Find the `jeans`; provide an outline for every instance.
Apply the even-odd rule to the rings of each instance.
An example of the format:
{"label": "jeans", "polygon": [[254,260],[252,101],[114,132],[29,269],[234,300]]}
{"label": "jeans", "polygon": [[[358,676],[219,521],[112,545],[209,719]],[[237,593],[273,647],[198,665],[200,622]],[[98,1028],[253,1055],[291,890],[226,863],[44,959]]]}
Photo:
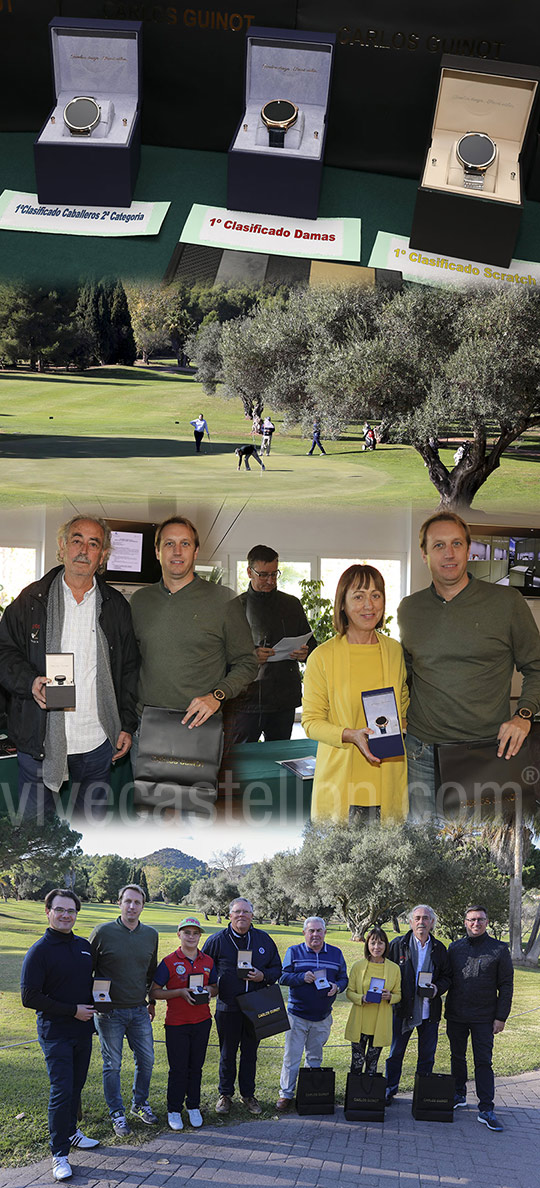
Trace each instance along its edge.
{"label": "jeans", "polygon": [[210,1018],[199,1022],[176,1025],[165,1025],[166,1044],[169,1067],[167,1098],[167,1111],[180,1113],[185,1100],[187,1109],[199,1109],[202,1073],[212,1022]]}
{"label": "jeans", "polygon": [[295,715],[295,708],[282,711],[239,711],[234,715],[232,740],[234,744],[257,742],[262,732],[266,742],[286,740],[291,738]]}
{"label": "jeans", "polygon": [[241,1011],[227,1011],[217,1009],[215,1016],[220,1046],[219,1085],[219,1094],[233,1097],[236,1074],[236,1061],[238,1049],[240,1047],[240,1057],[238,1077],[240,1096],[248,1098],[254,1096],[258,1041],[254,1036],[251,1026]]}
{"label": "jeans", "polygon": [[418,1052],[416,1070],[420,1075],[428,1075],[432,1072],[437,1044],[439,1023],[434,1020],[426,1019],[416,1028],[402,1032],[402,1019],[394,1012],[392,1043],[386,1065],[387,1091],[391,1093],[396,1093],[398,1089],[405,1052],[411,1037],[416,1029],[418,1040]]}
{"label": "jeans", "polygon": [[331,1013],[322,1020],[314,1021],[289,1013],[288,1014],[291,1030],[285,1033],[284,1055],[280,1079],[280,1094],[283,1098],[292,1099],[295,1092],[296,1083],[303,1053],[305,1048],[305,1066],[311,1068],[318,1068],[322,1066],[323,1048],[329,1037],[332,1024],[332,1017]]}
{"label": "jeans", "polygon": [[475,1081],[479,1111],[491,1111],[494,1106],[494,1076],[492,1066],[493,1039],[493,1023],[463,1023],[448,1019],[447,1024],[447,1031],[451,1052],[451,1071],[455,1079],[456,1093],[466,1094],[467,1072],[466,1054],[468,1038],[470,1033],[472,1043],[475,1074]]}
{"label": "jeans", "polygon": [[405,738],[408,767],[409,821],[416,824],[432,820],[436,815],[436,787],[434,745],[425,743],[408,732]]}
{"label": "jeans", "polygon": [[135,1073],[132,1094],[132,1103],[136,1106],[144,1104],[147,1100],[154,1059],[152,1026],[146,1005],[133,1008],[116,1008],[109,1012],[98,1012],[95,1017],[95,1024],[100,1040],[103,1062],[103,1081],[104,1095],[111,1115],[118,1111],[125,1113],[120,1086],[120,1071],[122,1058],[124,1035],[134,1055]]}
{"label": "jeans", "polygon": [[[88,752],[68,754],[67,759],[69,773],[72,783],[73,804],[76,810],[86,809],[92,815],[92,809],[102,812],[107,806],[111,797],[110,781],[111,763],[113,751],[110,741],[106,738],[100,746]],[[18,774],[19,804],[25,819],[34,818],[42,822],[44,814],[54,811],[55,805],[54,800],[55,794],[43,784],[42,762],[23,752],[18,752]]]}
{"label": "jeans", "polygon": [[91,1055],[93,1030],[88,1024],[80,1023],[80,1034],[70,1035],[58,1038],[46,1038],[38,1020],[38,1034],[39,1042],[44,1054],[50,1083],[50,1092],[48,1110],[48,1121],[50,1136],[50,1149],[54,1156],[67,1156],[70,1148],[69,1138],[76,1132],[78,1108],[81,1092],[86,1080]]}

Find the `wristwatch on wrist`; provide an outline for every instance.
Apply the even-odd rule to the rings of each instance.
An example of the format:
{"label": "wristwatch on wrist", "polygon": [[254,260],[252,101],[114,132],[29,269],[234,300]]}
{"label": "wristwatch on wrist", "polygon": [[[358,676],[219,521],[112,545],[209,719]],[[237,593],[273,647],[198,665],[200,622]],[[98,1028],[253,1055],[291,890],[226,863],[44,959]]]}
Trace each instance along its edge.
{"label": "wristwatch on wrist", "polygon": [[521,707],[515,712],[514,716],[518,716],[522,719],[528,721],[532,721],[534,715],[533,711],[526,707]]}
{"label": "wristwatch on wrist", "polygon": [[101,115],[101,108],[94,98],[85,96],[76,96],[64,107],[63,119],[72,136],[89,136],[100,121]]}
{"label": "wristwatch on wrist", "polygon": [[464,177],[463,184],[465,188],[481,191],[484,185],[486,172],[495,160],[497,152],[496,144],[487,134],[471,131],[462,136],[458,141],[456,147],[456,155],[464,170]]}
{"label": "wristwatch on wrist", "polygon": [[222,689],[218,688],[213,690],[213,695],[219,702],[223,702],[226,698],[226,693]]}
{"label": "wristwatch on wrist", "polygon": [[285,133],[297,122],[299,107],[289,100],[271,100],[263,105],[261,112],[261,118],[269,132],[269,147],[275,147],[280,148],[284,147]]}

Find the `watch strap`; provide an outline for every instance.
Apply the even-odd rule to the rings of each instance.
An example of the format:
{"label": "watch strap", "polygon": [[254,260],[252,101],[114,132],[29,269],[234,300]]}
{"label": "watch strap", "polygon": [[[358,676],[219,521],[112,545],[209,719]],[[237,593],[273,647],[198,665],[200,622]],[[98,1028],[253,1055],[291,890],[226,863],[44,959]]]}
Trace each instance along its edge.
{"label": "watch strap", "polygon": [[465,188],[471,189],[477,191],[482,191],[484,186],[485,176],[485,172],[478,172],[480,171],[464,168],[464,179],[463,184]]}
{"label": "watch strap", "polygon": [[285,129],[273,128],[269,128],[269,147],[283,148],[285,140]]}

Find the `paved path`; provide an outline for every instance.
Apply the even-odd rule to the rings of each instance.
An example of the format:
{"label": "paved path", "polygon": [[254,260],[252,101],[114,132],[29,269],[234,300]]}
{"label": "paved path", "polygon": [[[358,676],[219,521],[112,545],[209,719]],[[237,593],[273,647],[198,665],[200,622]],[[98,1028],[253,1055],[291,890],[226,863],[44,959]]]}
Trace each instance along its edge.
{"label": "paved path", "polygon": [[[231,1185],[252,1188],[441,1188],[540,1188],[540,1072],[497,1080],[497,1112],[506,1126],[503,1134],[494,1133],[477,1123],[472,1094],[470,1108],[456,1110],[454,1124],[415,1122],[410,1112],[411,1095],[400,1096],[387,1112],[385,1124],[346,1123],[340,1107],[333,1117],[299,1118],[295,1113],[275,1120],[251,1121],[234,1126],[206,1126],[200,1131],[175,1134],[170,1131],[138,1149],[114,1144],[92,1152],[74,1151],[72,1158],[74,1177],[68,1183],[86,1188],[206,1188],[227,1188]],[[52,1183],[50,1159],[24,1168],[0,1170],[0,1188],[28,1188]]]}

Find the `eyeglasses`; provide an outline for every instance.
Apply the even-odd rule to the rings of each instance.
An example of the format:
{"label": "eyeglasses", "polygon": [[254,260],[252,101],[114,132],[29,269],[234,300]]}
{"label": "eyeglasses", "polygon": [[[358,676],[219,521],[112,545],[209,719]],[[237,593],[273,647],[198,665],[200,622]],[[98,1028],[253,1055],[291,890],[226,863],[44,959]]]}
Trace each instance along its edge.
{"label": "eyeglasses", "polygon": [[53,907],[51,910],[57,914],[76,917],[77,911],[75,908],[71,909],[65,909],[61,907]]}
{"label": "eyeglasses", "polygon": [[252,565],[250,568],[251,572],[261,579],[272,580],[277,580],[281,575],[282,572],[279,568],[275,571],[269,572],[263,572],[257,571]]}

